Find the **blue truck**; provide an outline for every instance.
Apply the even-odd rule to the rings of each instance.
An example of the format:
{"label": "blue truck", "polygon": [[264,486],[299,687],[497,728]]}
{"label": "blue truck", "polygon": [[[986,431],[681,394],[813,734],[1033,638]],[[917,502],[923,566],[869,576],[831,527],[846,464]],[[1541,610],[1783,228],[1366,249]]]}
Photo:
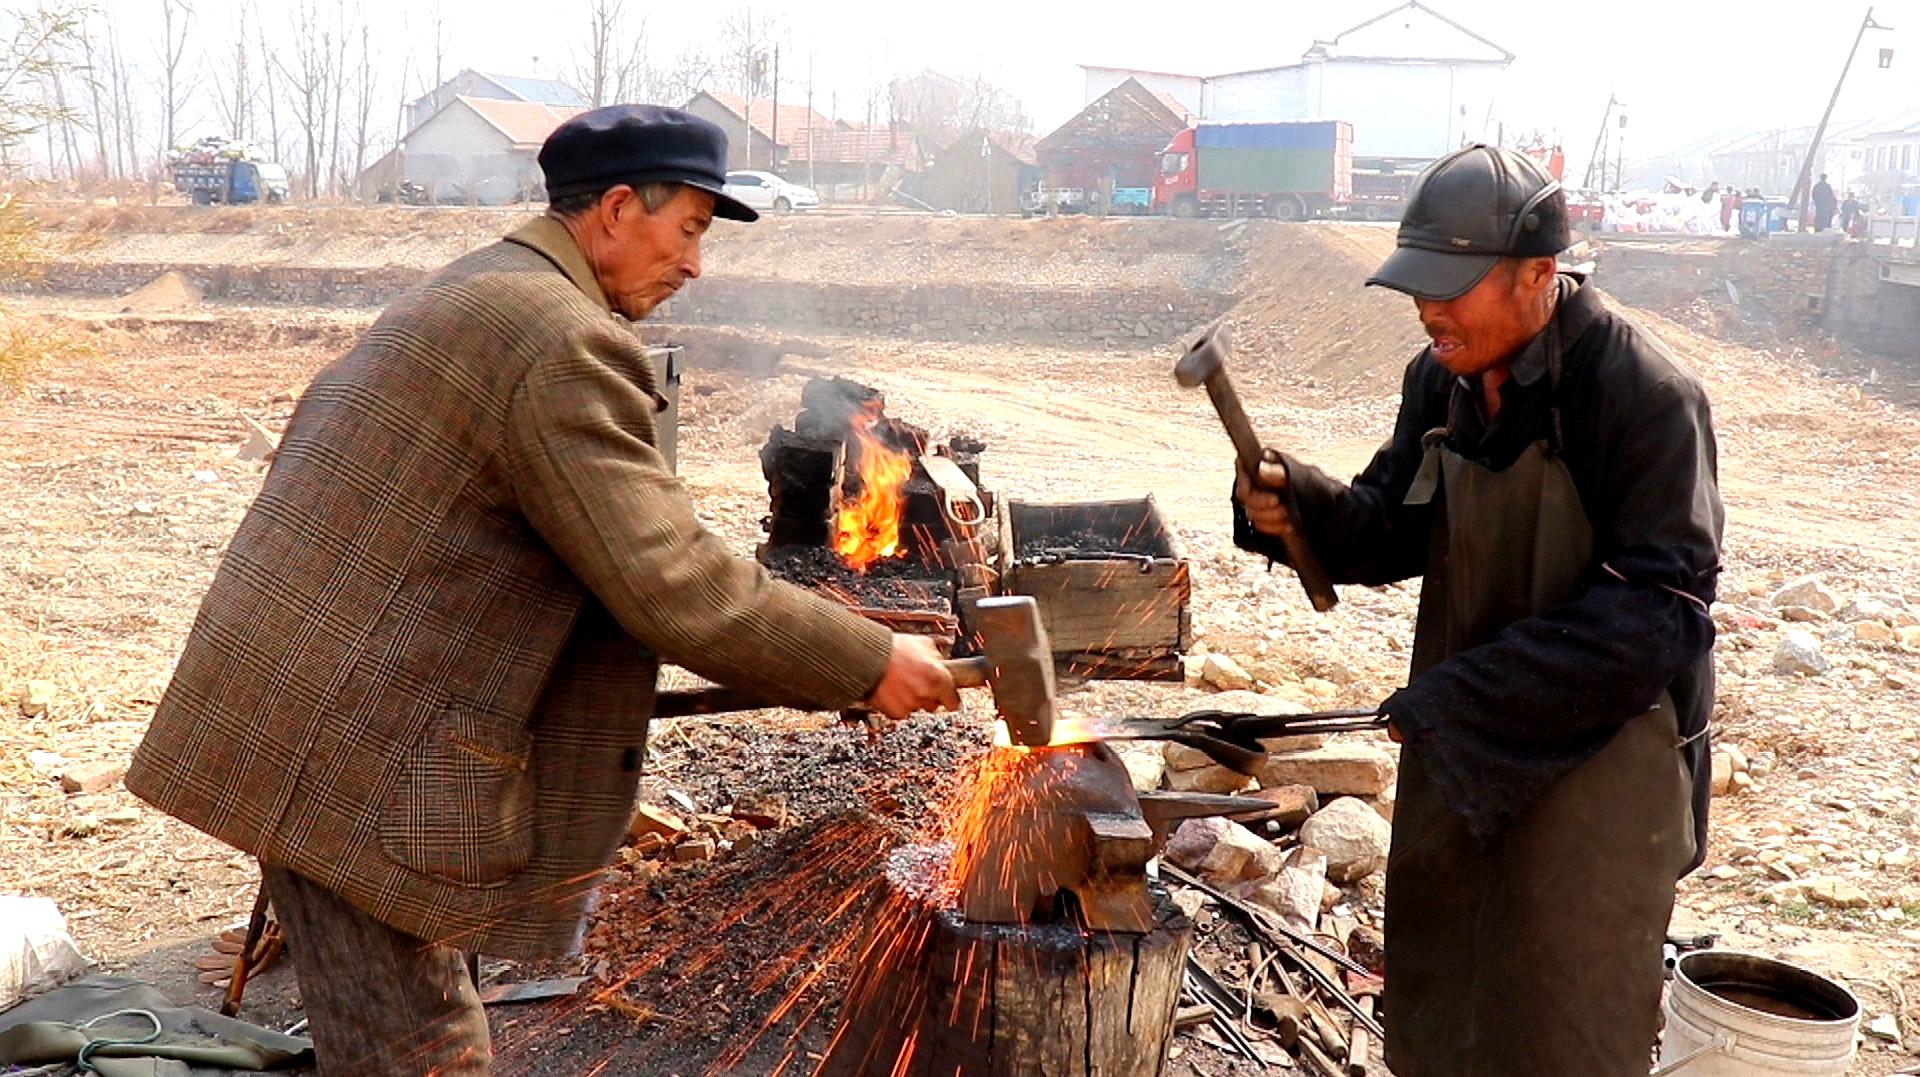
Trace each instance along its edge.
{"label": "blue truck", "polygon": [[186,158],[169,164],[175,188],[186,194],[195,205],[223,204],[280,203],[287,199],[290,188],[288,174],[282,165],[271,162],[246,160]]}

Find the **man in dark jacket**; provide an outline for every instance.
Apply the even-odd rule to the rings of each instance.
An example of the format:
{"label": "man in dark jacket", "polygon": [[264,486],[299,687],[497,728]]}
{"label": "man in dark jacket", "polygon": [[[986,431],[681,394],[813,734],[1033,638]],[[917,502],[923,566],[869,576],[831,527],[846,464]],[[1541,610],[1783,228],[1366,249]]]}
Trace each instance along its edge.
{"label": "man in dark jacket", "polygon": [[1836,210],[1836,195],[1825,174],[1822,174],[1811,190],[1811,199],[1814,212],[1814,231],[1821,232],[1831,227]]}
{"label": "man in dark jacket", "polygon": [[1555,265],[1570,237],[1560,188],[1530,160],[1480,145],[1440,160],[1415,184],[1393,254],[1370,281],[1411,295],[1433,343],[1407,366],[1395,434],[1350,485],[1287,455],[1238,480],[1235,542],[1282,561],[1281,533],[1298,526],[1337,582],[1379,584],[1423,575],[1410,682],[1383,705],[1402,754],[1386,906],[1388,1062],[1399,1076],[1579,1074],[1583,1077],[1645,1077],[1662,983],[1661,947],[1678,879],[1703,857],[1707,783],[1705,731],[1712,704],[1711,619],[1722,523],[1711,420],[1702,386],[1660,343],[1604,307],[1594,290]]}

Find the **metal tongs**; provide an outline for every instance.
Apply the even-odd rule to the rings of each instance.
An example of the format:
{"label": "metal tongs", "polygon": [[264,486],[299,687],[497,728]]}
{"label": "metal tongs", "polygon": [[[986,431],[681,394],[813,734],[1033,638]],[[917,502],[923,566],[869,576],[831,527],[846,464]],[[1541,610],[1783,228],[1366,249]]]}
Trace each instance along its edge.
{"label": "metal tongs", "polygon": [[1264,738],[1386,729],[1389,719],[1377,708],[1276,715],[1201,709],[1172,719],[1126,719],[1095,722],[1094,733],[1105,740],[1165,740],[1199,750],[1223,766],[1251,776],[1256,774],[1268,756],[1259,741]]}

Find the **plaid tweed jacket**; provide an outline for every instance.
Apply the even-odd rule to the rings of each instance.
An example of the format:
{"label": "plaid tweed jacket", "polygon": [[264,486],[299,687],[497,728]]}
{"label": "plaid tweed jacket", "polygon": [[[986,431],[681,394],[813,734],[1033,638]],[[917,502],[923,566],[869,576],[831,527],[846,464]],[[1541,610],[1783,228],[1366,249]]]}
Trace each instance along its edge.
{"label": "plaid tweed jacket", "polygon": [[687,494],[655,449],[653,373],[627,323],[617,318],[565,227],[545,217],[452,263],[390,306],[349,353],[323,370],[302,396],[261,492],[233,537],[125,784],[144,800],[241,849],[318,881],[397,930],[504,957],[550,956],[575,944],[585,906],[630,817],[660,659],[781,702],[839,708],[866,696],[883,673],[892,645],[886,630],[733,556],[697,520]]}

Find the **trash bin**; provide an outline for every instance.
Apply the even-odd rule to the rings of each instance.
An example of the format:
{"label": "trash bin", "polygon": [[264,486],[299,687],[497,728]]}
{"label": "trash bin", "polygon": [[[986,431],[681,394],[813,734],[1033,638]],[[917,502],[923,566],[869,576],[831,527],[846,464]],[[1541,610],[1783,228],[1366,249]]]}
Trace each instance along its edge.
{"label": "trash bin", "polygon": [[1786,230],[1789,217],[1787,202],[1779,200],[1749,197],[1742,203],[1739,220],[1739,233],[1744,237],[1752,239],[1764,238],[1768,234]]}

